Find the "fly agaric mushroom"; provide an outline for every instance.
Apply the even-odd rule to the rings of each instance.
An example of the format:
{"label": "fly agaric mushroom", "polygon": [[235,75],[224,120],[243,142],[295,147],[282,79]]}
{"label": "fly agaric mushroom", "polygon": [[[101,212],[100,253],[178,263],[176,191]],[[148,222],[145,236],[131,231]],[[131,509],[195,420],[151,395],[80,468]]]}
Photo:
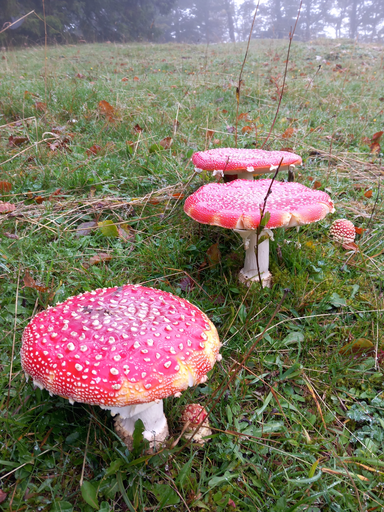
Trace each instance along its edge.
{"label": "fly agaric mushroom", "polygon": [[346,244],[354,242],[356,233],[354,224],[350,221],[346,219],[336,219],[332,224],[329,229],[329,233],[333,240],[339,243]]}
{"label": "fly agaric mushroom", "polygon": [[302,160],[300,156],[287,151],[269,151],[258,149],[218,148],[205,151],[193,153],[192,160],[197,172],[204,170],[229,176],[233,179],[247,179],[252,180],[254,175],[275,171],[281,162],[280,169],[288,169],[293,170],[294,166],[302,164]]}
{"label": "fly agaric mushroom", "polygon": [[185,438],[190,439],[201,445],[205,444],[206,440],[204,438],[212,434],[210,427],[209,429],[208,414],[204,407],[199,404],[188,404],[184,409],[181,417],[181,421],[183,428],[183,434]]}
{"label": "fly agaric mushroom", "polygon": [[118,414],[116,425],[117,432],[128,445],[132,438],[135,422],[140,418],[145,425],[144,437],[153,444],[163,442],[169,433],[163,409],[162,399],[172,395],[179,396],[183,390],[205,381],[207,373],[221,357],[219,353],[220,343],[216,328],[204,313],[187,301],[163,291],[136,285],[125,285],[120,287],[100,289],[75,296],[36,315],[27,326],[23,334],[21,353],[21,363],[27,377],[31,376],[35,385],[68,399],[71,403],[75,401],[100,406],[111,411],[112,416]]}
{"label": "fly agaric mushroom", "polygon": [[[260,274],[263,286],[270,287],[272,278],[269,269],[269,240],[272,236],[271,229],[282,227],[289,227],[305,225],[322,219],[329,213],[334,211],[333,203],[327,193],[321,191],[310,189],[299,183],[279,182],[268,179],[253,181],[239,179],[228,183],[210,183],[201,187],[186,200],[184,208],[185,213],[198,222],[233,229],[241,235],[244,241],[246,253],[244,266],[240,273],[240,281],[250,284],[251,281],[258,281]],[[257,235],[257,230],[262,219],[262,209],[270,186],[270,193],[266,200],[264,215],[268,212],[270,217],[264,229]],[[263,240],[257,245],[258,238]],[[255,251],[257,247],[257,258]]]}

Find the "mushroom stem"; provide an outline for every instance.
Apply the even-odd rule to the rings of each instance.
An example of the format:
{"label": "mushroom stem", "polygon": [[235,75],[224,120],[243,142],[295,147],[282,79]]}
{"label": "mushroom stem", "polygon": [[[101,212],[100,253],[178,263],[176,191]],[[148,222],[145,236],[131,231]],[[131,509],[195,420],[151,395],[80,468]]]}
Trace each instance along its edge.
{"label": "mushroom stem", "polygon": [[167,421],[163,411],[163,400],[159,401],[133,405],[120,408],[111,408],[111,415],[119,414],[115,420],[115,431],[128,447],[132,448],[134,430],[136,421],[140,419],[143,423],[145,428],[143,435],[150,443],[151,448],[156,448],[156,446],[162,445],[168,436],[168,430]]}
{"label": "mushroom stem", "polygon": [[247,170],[244,171],[242,171],[238,172],[237,177],[238,179],[242,179],[251,180],[253,181],[254,177],[253,179],[254,173]]}
{"label": "mushroom stem", "polygon": [[[234,230],[239,233],[243,239],[246,254],[245,255],[244,267],[241,270],[239,276],[239,280],[244,283],[249,285],[252,282],[259,281],[259,271],[263,287],[271,287],[272,283],[272,276],[269,270],[269,239],[271,236],[270,230],[263,230],[259,236],[259,240],[266,235],[267,238],[257,245],[257,237],[256,230],[238,230]],[[256,248],[258,253],[256,258]]]}

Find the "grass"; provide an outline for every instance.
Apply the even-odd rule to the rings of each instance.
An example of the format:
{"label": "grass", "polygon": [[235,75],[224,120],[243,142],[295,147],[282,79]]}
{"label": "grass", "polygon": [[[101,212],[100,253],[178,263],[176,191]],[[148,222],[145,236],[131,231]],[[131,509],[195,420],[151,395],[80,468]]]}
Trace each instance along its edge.
{"label": "grass", "polygon": [[[271,252],[272,289],[246,288],[236,280],[244,258],[239,236],[224,229],[198,224],[183,214],[183,198],[213,178],[194,174],[190,158],[197,149],[233,145],[236,107],[236,84],[246,45],[189,46],[177,45],[86,45],[48,48],[46,61],[43,48],[28,48],[2,53],[0,72],[0,177],[3,200],[16,206],[14,212],[0,215],[0,321],[2,325],[0,371],[2,394],[0,400],[0,509],[13,511],[138,511],[171,509],[183,511],[375,511],[384,508],[382,320],[384,282],[383,211],[381,179],[383,172],[381,147],[369,148],[384,123],[384,47],[339,40],[293,44],[285,92],[277,122],[267,145],[269,149],[293,148],[305,161],[295,178],[303,184],[329,192],[335,202],[337,212],[320,222],[297,230],[276,230]],[[219,388],[225,393],[210,415],[213,437],[201,450],[183,440],[151,457],[140,442],[130,453],[113,432],[111,415],[97,407],[75,404],[32,387],[21,370],[19,355],[22,331],[35,313],[82,291],[128,282],[146,284],[183,296],[204,310],[216,325],[223,343],[223,360],[215,366],[207,383],[165,402],[172,442],[180,433],[179,415],[186,402],[209,403],[210,395]],[[286,53],[286,41],[252,41],[244,72],[240,111],[238,147],[260,147],[274,118]],[[333,219],[347,217],[364,230],[356,239],[361,252],[351,253],[330,241],[326,233]],[[230,370],[268,325],[265,335],[229,384]],[[169,149],[159,145],[166,137],[174,139]],[[290,289],[277,313],[275,306]],[[88,231],[80,225],[93,222]]]}

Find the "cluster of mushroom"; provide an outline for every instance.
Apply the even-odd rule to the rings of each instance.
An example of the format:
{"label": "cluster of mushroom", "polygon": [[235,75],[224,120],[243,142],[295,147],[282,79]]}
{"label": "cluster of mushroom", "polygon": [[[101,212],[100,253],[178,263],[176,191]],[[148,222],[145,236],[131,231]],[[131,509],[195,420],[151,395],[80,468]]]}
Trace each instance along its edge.
{"label": "cluster of mushroom", "polygon": [[283,182],[267,179],[253,180],[253,175],[274,171],[278,168],[289,168],[301,162],[301,158],[293,153],[282,151],[268,151],[245,149],[224,148],[195,153],[192,158],[193,163],[200,169],[211,171],[236,174],[239,179],[224,183],[210,183],[201,187],[185,201],[184,212],[198,222],[233,229],[243,237],[246,252],[244,266],[240,272],[239,279],[247,284],[261,279],[262,286],[271,287],[272,276],[269,270],[269,239],[273,236],[271,230],[275,228],[300,226],[321,220],[329,213],[334,211],[334,205],[328,194],[318,190],[314,190],[295,182]]}
{"label": "cluster of mushroom", "polygon": [[[221,345],[216,328],[204,313],[188,301],[157,289],[135,285],[127,285],[119,287],[100,289],[75,296],[36,315],[28,325],[23,334],[21,353],[22,366],[26,375],[32,377],[34,385],[66,398],[70,401],[97,405],[117,416],[115,421],[116,431],[129,447],[131,443],[136,421],[141,418],[145,426],[144,436],[153,448],[162,444],[168,435],[167,421],[164,414],[162,399],[171,396],[180,397],[183,390],[206,381],[207,374],[221,357],[219,351]],[[206,428],[206,418],[202,417],[201,421]]]}

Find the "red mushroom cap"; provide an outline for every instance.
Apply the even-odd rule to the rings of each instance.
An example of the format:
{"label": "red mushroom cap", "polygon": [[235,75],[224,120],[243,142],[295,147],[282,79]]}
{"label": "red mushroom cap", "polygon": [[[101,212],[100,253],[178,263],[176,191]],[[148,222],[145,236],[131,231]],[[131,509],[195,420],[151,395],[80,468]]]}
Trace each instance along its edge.
{"label": "red mushroom cap", "polygon": [[207,372],[212,368],[219,354],[220,343],[216,329],[205,314],[189,302],[166,292],[141,286],[127,285],[83,293],[36,315],[24,331],[21,352],[21,360],[24,371],[33,378],[35,383],[51,392],[75,401],[97,405],[121,407],[128,405],[149,402],[176,394],[188,387],[203,381]]}
{"label": "red mushroom cap", "polygon": [[199,404],[188,404],[184,409],[181,417],[181,421],[183,424],[190,423],[190,427],[195,427],[201,423],[204,424],[204,423],[208,424],[207,420],[208,416],[207,412],[204,407]]}
{"label": "red mushroom cap", "polygon": [[[212,183],[205,185],[188,197],[185,203],[184,211],[195,220],[201,223],[215,225],[232,229],[255,229],[259,226],[261,218],[261,210],[267,192],[271,182],[269,179],[253,181],[239,179],[228,183]],[[266,228],[289,227],[302,225],[317,221],[323,218],[330,212],[334,211],[333,203],[327,193],[321,191],[310,189],[298,183],[292,182],[282,182],[274,181],[271,189],[271,193],[267,199],[265,211],[271,213]]]}
{"label": "red mushroom cap", "polygon": [[336,219],[332,224],[329,229],[329,233],[333,240],[337,242],[344,243],[349,243],[354,242],[356,233],[354,224],[350,221],[346,219]]}
{"label": "red mushroom cap", "polygon": [[236,173],[241,170],[252,168],[259,171],[269,171],[272,166],[278,166],[283,158],[281,169],[287,168],[290,164],[298,165],[303,162],[300,156],[287,151],[269,151],[258,149],[216,148],[205,151],[193,153],[192,161],[196,168],[209,171],[222,170],[226,173]]}

